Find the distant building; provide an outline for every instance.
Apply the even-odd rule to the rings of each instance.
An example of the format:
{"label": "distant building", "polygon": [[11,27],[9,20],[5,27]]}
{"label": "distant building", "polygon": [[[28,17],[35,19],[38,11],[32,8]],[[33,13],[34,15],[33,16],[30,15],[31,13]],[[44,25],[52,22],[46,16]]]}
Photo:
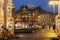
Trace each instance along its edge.
{"label": "distant building", "polygon": [[[32,19],[36,20],[37,19],[38,19],[37,22],[38,20],[41,25],[43,22],[47,25],[53,25],[54,21],[55,23],[55,16],[57,15],[50,12],[47,12],[43,10],[42,9],[40,6],[36,8],[35,7],[30,9],[31,8],[29,8],[26,6],[21,6],[21,9],[20,10],[15,12],[15,16],[16,14],[15,18],[19,18],[17,19],[21,18],[19,19],[28,21]],[[39,17],[40,15],[40,19]]]}

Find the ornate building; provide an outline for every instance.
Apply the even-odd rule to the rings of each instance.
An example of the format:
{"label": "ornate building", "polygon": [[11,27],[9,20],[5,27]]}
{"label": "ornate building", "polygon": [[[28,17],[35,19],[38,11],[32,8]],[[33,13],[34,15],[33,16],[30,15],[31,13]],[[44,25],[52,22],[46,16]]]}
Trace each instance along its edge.
{"label": "ornate building", "polygon": [[[53,13],[44,11],[39,5],[37,8],[29,8],[26,6],[21,6],[21,9],[20,10],[15,12],[15,21],[17,17],[19,21],[20,18],[22,20],[20,21],[25,21],[26,19],[26,22],[33,20],[37,20],[37,17],[39,21],[39,23],[43,24],[41,23],[45,22],[45,24],[50,24],[48,25],[52,24],[53,26],[53,24],[55,21],[54,22],[56,14],[54,15]],[[39,19],[38,17],[39,15],[40,17]]]}
{"label": "ornate building", "polygon": [[8,32],[9,30],[11,34],[14,34],[14,20],[12,16],[12,9],[14,8],[13,4],[14,5],[12,2],[12,0],[0,0],[0,32],[1,30],[0,34],[2,32],[4,28],[8,29]]}
{"label": "ornate building", "polygon": [[58,2],[58,13],[55,19],[56,31],[59,37],[60,35],[60,0]]}

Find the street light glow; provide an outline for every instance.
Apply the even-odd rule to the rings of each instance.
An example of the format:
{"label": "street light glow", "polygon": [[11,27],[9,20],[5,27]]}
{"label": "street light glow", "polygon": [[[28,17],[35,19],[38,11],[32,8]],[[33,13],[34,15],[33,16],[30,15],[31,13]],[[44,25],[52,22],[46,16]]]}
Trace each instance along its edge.
{"label": "street light glow", "polygon": [[49,1],[49,5],[52,6],[53,6],[53,13],[55,13],[55,5],[58,5],[58,1]]}
{"label": "street light glow", "polygon": [[57,5],[58,3],[58,1],[51,1],[50,0],[49,5]]}

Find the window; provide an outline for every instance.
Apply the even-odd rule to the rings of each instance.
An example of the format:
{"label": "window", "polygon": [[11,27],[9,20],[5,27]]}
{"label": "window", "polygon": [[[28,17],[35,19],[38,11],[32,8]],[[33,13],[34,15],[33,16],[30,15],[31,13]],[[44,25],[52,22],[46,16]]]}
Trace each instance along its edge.
{"label": "window", "polygon": [[11,28],[11,26],[8,27]]}
{"label": "window", "polygon": [[7,9],[9,12],[11,10],[10,6],[8,6]]}
{"label": "window", "polygon": [[60,19],[60,17],[57,18]]}
{"label": "window", "polygon": [[2,8],[4,9],[4,4],[2,4]]}
{"label": "window", "polygon": [[1,28],[4,28],[4,26],[1,26]]}

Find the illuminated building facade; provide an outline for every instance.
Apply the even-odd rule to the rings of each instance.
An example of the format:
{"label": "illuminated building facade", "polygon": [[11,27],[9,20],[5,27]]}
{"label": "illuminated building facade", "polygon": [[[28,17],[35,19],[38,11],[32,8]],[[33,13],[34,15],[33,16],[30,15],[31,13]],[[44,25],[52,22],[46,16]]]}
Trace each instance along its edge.
{"label": "illuminated building facade", "polygon": [[9,29],[7,30],[12,34],[14,34],[14,20],[12,16],[12,10],[14,7],[12,1],[13,0],[0,0],[0,28],[1,32],[0,33],[3,31],[3,28]]}
{"label": "illuminated building facade", "polygon": [[58,1],[58,14],[55,19],[56,29],[57,34],[60,36],[60,1]]}

